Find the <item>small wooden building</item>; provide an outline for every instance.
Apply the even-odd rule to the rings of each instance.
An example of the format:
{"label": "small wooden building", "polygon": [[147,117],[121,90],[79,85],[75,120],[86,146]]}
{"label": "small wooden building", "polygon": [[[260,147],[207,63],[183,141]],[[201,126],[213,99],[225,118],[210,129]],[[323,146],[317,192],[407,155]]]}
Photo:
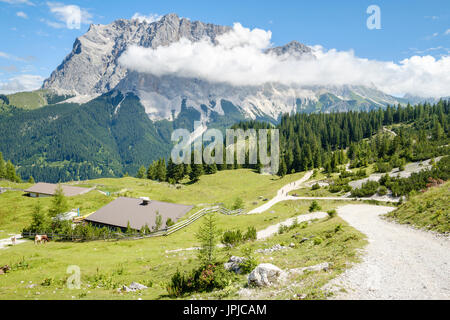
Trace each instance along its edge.
{"label": "small wooden building", "polygon": [[[45,197],[49,197],[54,196],[58,186],[57,184],[43,183],[37,183],[25,191],[31,197],[36,198]],[[70,197],[85,194],[93,190],[93,188],[84,188],[65,185],[61,185],[61,187],[65,196]]]}
{"label": "small wooden building", "polygon": [[106,227],[114,229],[118,228],[125,230],[129,224],[133,230],[140,230],[147,225],[152,231],[156,226],[156,218],[158,212],[161,215],[162,221],[162,228],[164,228],[168,219],[172,220],[173,222],[177,221],[191,210],[193,206],[169,203],[151,200],[144,198],[138,199],[121,197],[103,207],[85,219],[85,221],[99,227]]}

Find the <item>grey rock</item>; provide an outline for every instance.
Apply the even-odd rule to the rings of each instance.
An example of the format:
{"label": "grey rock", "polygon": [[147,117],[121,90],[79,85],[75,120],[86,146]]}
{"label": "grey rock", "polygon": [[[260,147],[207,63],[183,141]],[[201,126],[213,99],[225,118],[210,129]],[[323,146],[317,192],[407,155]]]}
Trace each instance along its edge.
{"label": "grey rock", "polygon": [[316,265],[307,267],[292,269],[289,272],[293,274],[302,274],[306,271],[311,272],[328,271],[330,267],[330,264],[327,262]]}
{"label": "grey rock", "polygon": [[125,286],[125,285],[122,287],[121,292],[134,292],[144,290],[148,288],[147,286],[134,282],[132,282],[129,286]]}
{"label": "grey rock", "polygon": [[229,271],[235,272],[236,274],[240,274],[242,273],[242,269],[241,264],[248,260],[247,259],[242,257],[232,256],[227,263],[224,264],[224,268]]}
{"label": "grey rock", "polygon": [[287,275],[284,271],[274,265],[270,264],[260,264],[249,274],[248,279],[248,285],[258,287],[266,287],[271,286],[274,284],[283,282],[286,279]]}
{"label": "grey rock", "polygon": [[289,247],[286,247],[279,244],[277,244],[270,248],[264,249],[259,249],[254,252],[261,253],[272,253],[278,251],[289,249]]}
{"label": "grey rock", "polygon": [[129,286],[130,289],[133,290],[137,291],[144,290],[148,288],[147,286],[134,282],[132,282]]}

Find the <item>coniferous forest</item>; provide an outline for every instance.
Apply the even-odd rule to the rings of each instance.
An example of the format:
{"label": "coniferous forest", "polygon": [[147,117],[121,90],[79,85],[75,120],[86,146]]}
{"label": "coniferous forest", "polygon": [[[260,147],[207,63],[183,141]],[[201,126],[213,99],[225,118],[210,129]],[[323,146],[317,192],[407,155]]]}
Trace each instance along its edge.
{"label": "coniferous forest", "polygon": [[[38,181],[59,182],[74,180],[83,180],[101,177],[118,177],[129,174],[160,181],[179,182],[188,176],[194,183],[204,174],[213,174],[219,170],[249,168],[259,171],[262,165],[215,164],[211,165],[174,165],[168,156],[171,148],[170,135],[176,124],[167,121],[151,122],[136,97],[111,93],[84,105],[67,104],[50,106],[30,111],[10,107],[0,113],[0,124],[3,134],[0,138],[0,149],[16,166],[18,174],[26,179],[32,176]],[[362,168],[375,162],[379,172],[387,172],[408,162],[428,159],[449,153],[449,101],[443,100],[433,105],[427,103],[414,106],[389,106],[385,109],[356,112],[321,114],[296,113],[292,115],[286,114],[281,117],[278,125],[257,121],[241,121],[231,128],[252,129],[266,129],[275,128],[280,130],[280,176],[322,167],[326,173],[337,172],[339,166],[349,162],[351,168]],[[186,126],[191,127],[194,115],[189,115]],[[188,114],[190,109],[186,108],[181,112]]]}

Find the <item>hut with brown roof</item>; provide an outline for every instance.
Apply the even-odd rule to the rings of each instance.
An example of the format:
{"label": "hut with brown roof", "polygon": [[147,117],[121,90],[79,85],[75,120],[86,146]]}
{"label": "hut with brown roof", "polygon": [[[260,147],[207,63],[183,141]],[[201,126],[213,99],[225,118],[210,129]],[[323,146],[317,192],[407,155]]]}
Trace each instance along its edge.
{"label": "hut with brown roof", "polygon": [[[58,186],[57,184],[43,183],[38,183],[23,192],[28,193],[30,197],[36,198],[43,197],[49,197],[54,196]],[[61,185],[61,187],[65,196],[70,197],[81,195],[89,192],[93,190],[93,188],[84,188],[72,186],[65,185]]]}
{"label": "hut with brown roof", "polygon": [[156,218],[157,214],[161,215],[162,221],[162,228],[164,228],[168,219],[174,222],[177,221],[191,210],[193,206],[169,203],[151,200],[144,198],[139,199],[133,198],[120,197],[97,211],[84,220],[98,227],[119,228],[125,230],[129,226],[135,230],[140,230],[147,225],[152,231],[156,226]]}

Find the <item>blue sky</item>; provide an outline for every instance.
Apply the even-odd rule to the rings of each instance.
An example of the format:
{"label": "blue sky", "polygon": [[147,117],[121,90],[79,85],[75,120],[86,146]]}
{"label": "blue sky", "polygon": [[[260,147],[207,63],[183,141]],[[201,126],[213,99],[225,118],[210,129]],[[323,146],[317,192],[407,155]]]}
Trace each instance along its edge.
{"label": "blue sky", "polygon": [[[116,19],[123,18],[129,19],[136,13],[162,15],[173,12],[190,19],[224,25],[231,25],[235,22],[239,22],[245,27],[272,30],[272,41],[274,45],[281,45],[295,39],[309,45],[321,45],[325,48],[345,51],[353,49],[358,57],[384,61],[392,61],[397,62],[415,55],[431,55],[437,58],[450,54],[450,0],[415,0],[383,1],[379,0],[341,1],[256,1],[252,0],[240,1],[154,1],[150,0],[76,1],[0,0],[0,89],[26,88],[39,79],[48,77],[70,51],[76,37],[86,32],[90,22],[98,24],[107,24]],[[75,5],[81,8],[84,17],[80,29],[67,29],[62,12],[53,9],[63,7],[69,5]],[[381,10],[381,30],[369,30],[366,25],[368,5],[377,4]]]}

